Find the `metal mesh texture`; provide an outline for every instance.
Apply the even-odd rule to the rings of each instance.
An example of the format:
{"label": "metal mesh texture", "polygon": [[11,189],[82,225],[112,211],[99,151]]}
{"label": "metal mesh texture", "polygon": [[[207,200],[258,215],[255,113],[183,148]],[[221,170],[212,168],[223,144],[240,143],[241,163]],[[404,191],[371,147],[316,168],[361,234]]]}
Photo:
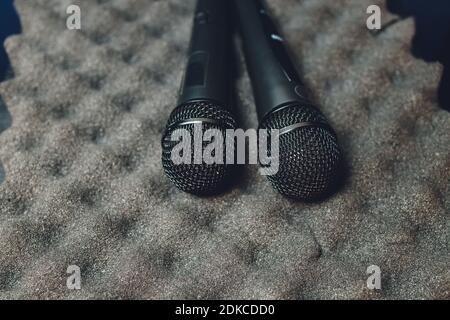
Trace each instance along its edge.
{"label": "metal mesh texture", "polygon": [[260,129],[282,129],[295,124],[306,122],[318,124],[316,126],[312,125],[295,129],[280,135],[279,146],[279,169],[277,173],[268,177],[274,188],[287,197],[305,200],[314,200],[324,197],[336,183],[340,164],[341,156],[336,137],[331,128],[327,128],[327,121],[320,111],[311,106],[294,104],[276,111],[264,118],[260,125]]}
{"label": "metal mesh texture", "polygon": [[[183,104],[176,108],[171,114],[169,118],[168,125],[162,139],[162,162],[166,174],[173,183],[180,189],[186,192],[199,195],[205,195],[217,193],[224,186],[226,178],[231,171],[231,167],[225,163],[227,151],[226,145],[225,134],[225,129],[236,129],[236,123],[231,113],[213,102],[203,101],[196,101]],[[185,122],[194,119],[207,119],[213,122],[202,122],[202,133],[209,129],[216,129],[222,132],[224,149],[223,156],[223,163],[206,164],[203,160],[201,164],[194,164],[194,124]],[[190,164],[175,164],[172,160],[171,155],[173,149],[180,141],[172,141],[172,134],[175,130],[180,128],[187,129],[191,138],[191,147]],[[212,141],[204,141],[202,144],[202,153],[207,145]]]}

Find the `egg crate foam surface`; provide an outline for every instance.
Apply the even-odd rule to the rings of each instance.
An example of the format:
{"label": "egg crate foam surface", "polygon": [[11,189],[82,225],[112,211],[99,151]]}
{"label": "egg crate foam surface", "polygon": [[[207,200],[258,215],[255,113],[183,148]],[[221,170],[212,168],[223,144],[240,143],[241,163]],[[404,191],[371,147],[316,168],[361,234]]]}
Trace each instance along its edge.
{"label": "egg crate foam surface", "polygon": [[[345,159],[346,177],[337,193],[320,203],[293,202],[276,193],[255,166],[246,166],[231,190],[215,197],[201,198],[178,191],[165,177],[161,162],[161,136],[171,110],[175,106],[191,30],[195,1],[81,0],[82,30],[72,31],[65,28],[67,0],[15,0],[23,28],[22,34],[7,38],[6,47],[16,77],[0,84],[0,95],[12,116],[12,125],[0,134],[0,158],[5,171],[5,180],[0,186],[0,298],[65,299],[115,298],[174,299],[317,299],[450,298],[450,244],[450,114],[438,107],[435,96],[443,68],[439,63],[427,63],[410,55],[410,46],[414,33],[414,19],[406,19],[373,36],[365,27],[366,7],[375,2],[383,8],[383,20],[394,16],[386,11],[384,1],[364,0],[311,1],[273,0],[269,4],[302,68],[305,81],[338,135]],[[241,71],[236,86],[238,120],[244,129],[258,126],[250,83],[241,54],[239,61]],[[366,267],[377,264],[382,270],[382,290],[368,290]],[[79,265],[82,276],[82,290],[67,290],[68,265]]]}

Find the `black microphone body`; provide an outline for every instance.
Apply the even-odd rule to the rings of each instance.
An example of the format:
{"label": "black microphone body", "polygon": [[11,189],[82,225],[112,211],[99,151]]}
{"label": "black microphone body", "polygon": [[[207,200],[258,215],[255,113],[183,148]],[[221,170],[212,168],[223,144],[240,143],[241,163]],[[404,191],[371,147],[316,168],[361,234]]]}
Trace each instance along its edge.
{"label": "black microphone body", "polygon": [[247,66],[252,82],[258,114],[260,119],[272,111],[274,107],[282,105],[288,102],[300,100],[306,101],[302,84],[300,78],[283,42],[284,42],[275,25],[261,1],[249,0],[235,0],[240,28],[242,34]]}
{"label": "black microphone body", "polygon": [[230,92],[230,30],[230,7],[226,0],[199,0],[196,8],[191,40],[188,52],[188,60],[179,98],[179,104],[198,99],[206,99],[213,100],[221,104],[225,108],[229,108]]}
{"label": "black microphone body", "polygon": [[324,197],[335,185],[341,157],[336,136],[334,132],[323,115],[308,98],[303,84],[285,45],[285,41],[278,31],[266,8],[260,0],[234,0],[234,4],[242,38],[247,67],[252,84],[261,129],[278,129],[280,134],[279,147],[279,169],[277,173],[268,177],[275,189],[284,195],[293,198],[307,200],[313,200]]}
{"label": "black microphone body", "polygon": [[194,124],[201,124],[203,132],[208,129],[217,129],[224,133],[226,129],[234,129],[236,125],[231,109],[230,101],[231,95],[230,50],[231,41],[230,22],[230,2],[225,0],[199,0],[196,8],[186,70],[181,87],[177,107],[172,111],[162,138],[162,161],[165,172],[171,181],[181,190],[198,195],[216,193],[223,184],[230,169],[226,164],[207,164],[203,163],[175,164],[171,158],[171,152],[178,141],[172,141],[171,136],[176,129],[187,129],[194,140]]}

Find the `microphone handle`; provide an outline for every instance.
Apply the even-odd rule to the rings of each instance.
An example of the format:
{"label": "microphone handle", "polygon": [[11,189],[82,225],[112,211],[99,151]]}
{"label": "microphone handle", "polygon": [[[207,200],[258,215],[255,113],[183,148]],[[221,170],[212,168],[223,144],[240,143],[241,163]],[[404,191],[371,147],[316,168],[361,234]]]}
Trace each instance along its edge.
{"label": "microphone handle", "polygon": [[258,115],[260,120],[265,116],[276,108],[281,107],[290,102],[302,102],[309,103],[304,86],[284,44],[284,40],[263,4],[261,0],[234,0],[236,12],[240,27],[246,61],[253,88]]}
{"label": "microphone handle", "polygon": [[219,103],[223,108],[229,108],[230,92],[231,88],[230,83],[230,62],[229,58],[231,37],[230,36],[230,12],[229,1],[225,0],[199,0],[196,8],[186,70],[182,83],[178,100],[179,104],[195,100],[213,100]]}

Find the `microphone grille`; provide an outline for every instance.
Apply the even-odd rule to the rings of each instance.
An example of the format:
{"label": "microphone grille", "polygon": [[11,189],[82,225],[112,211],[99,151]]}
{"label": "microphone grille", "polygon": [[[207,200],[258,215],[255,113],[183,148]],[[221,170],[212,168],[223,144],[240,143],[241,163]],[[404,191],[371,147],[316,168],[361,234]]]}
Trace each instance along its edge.
{"label": "microphone grille", "polygon": [[[199,101],[189,102],[179,105],[170,115],[167,126],[162,138],[162,163],[166,174],[169,178],[179,189],[193,194],[202,195],[212,194],[218,191],[231,170],[230,166],[225,163],[226,156],[225,133],[225,129],[236,129],[236,123],[231,113],[214,102],[204,100]],[[209,129],[214,129],[218,130],[222,133],[224,144],[224,159],[223,163],[213,164],[207,164],[203,162],[200,164],[194,164],[194,124],[188,122],[196,119],[202,119],[202,134]],[[191,162],[186,164],[175,164],[171,157],[173,149],[180,141],[172,141],[171,137],[173,132],[181,128],[187,130],[191,138],[191,151],[190,158]],[[204,148],[211,142],[202,142],[202,155]]]}
{"label": "microphone grille", "polygon": [[[293,104],[274,111],[263,119],[260,125],[262,129],[280,129],[279,152],[279,169],[277,173],[268,177],[274,188],[284,195],[292,198],[306,200],[315,200],[325,196],[336,182],[341,158],[341,153],[338,145],[336,136],[329,126],[326,119],[318,109],[309,105]],[[283,129],[300,123],[309,123],[310,125],[287,130],[283,133]]]}

